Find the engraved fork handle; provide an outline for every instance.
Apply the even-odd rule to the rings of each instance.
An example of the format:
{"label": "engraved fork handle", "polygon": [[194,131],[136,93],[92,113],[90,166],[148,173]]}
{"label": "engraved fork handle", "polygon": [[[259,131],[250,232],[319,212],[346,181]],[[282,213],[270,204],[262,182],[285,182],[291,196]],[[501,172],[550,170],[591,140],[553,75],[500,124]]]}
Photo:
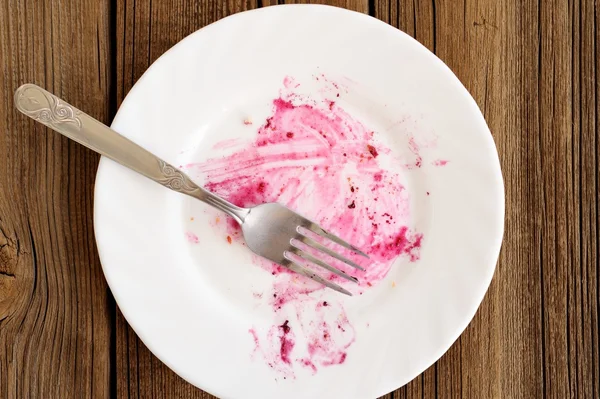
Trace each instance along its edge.
{"label": "engraved fork handle", "polygon": [[196,198],[228,214],[241,224],[248,213],[248,209],[238,207],[198,186],[185,174],[171,165],[95,119],[36,85],[30,84],[24,84],[15,91],[15,105],[20,112],[100,154],[109,158],[141,174],[170,189]]}

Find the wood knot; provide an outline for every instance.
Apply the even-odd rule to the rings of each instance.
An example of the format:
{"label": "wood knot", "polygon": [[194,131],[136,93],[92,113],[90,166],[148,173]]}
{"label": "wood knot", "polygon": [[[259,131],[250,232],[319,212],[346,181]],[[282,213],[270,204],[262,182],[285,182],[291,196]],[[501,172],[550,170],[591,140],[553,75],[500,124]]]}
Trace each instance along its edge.
{"label": "wood knot", "polygon": [[16,277],[18,261],[19,257],[18,244],[4,234],[4,233],[0,228],[0,320],[1,320],[8,316],[10,307],[18,293],[17,286],[18,286]]}

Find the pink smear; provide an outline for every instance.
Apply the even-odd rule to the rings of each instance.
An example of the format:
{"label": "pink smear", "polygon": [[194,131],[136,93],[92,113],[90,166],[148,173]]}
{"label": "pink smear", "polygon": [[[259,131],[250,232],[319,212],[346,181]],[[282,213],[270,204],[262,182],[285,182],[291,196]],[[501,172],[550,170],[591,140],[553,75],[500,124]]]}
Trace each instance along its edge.
{"label": "pink smear", "polygon": [[286,89],[292,89],[297,88],[301,85],[298,83],[297,83],[295,79],[291,77],[287,76],[284,79],[283,84]]}
{"label": "pink smear", "polygon": [[443,160],[439,159],[432,162],[433,165],[436,166],[444,166],[450,161],[446,160]]}
{"label": "pink smear", "polygon": [[189,231],[185,233],[185,234],[187,241],[194,244],[198,244],[199,243],[199,239],[197,235]]}
{"label": "pink smear", "polygon": [[[355,330],[349,321],[345,311],[341,304],[322,301],[313,301],[313,307],[308,308],[309,301],[300,301],[295,304],[305,306],[296,306],[296,315],[299,328],[307,343],[303,351],[305,356],[299,357],[300,353],[296,349],[296,342],[289,319],[279,325],[275,325],[271,327],[264,338],[253,329],[249,330],[254,341],[255,347],[254,353],[260,352],[268,365],[275,370],[286,377],[294,377],[293,368],[296,363],[311,370],[313,374],[317,372],[319,367],[326,367],[344,363],[348,355],[347,350],[355,341]],[[315,310],[309,313],[305,310]]]}
{"label": "pink smear", "polygon": [[260,350],[260,343],[257,332],[256,331],[254,328],[252,328],[248,330],[251,334],[252,335],[255,347],[254,348],[254,353]]}
{"label": "pink smear", "polygon": [[[214,149],[225,149],[234,147],[239,144],[240,139],[235,138],[233,139],[227,139],[220,142],[216,145],[215,144]],[[195,164],[190,164],[185,167],[188,167],[192,166]]]}
{"label": "pink smear", "polygon": [[[275,311],[280,310],[285,304],[296,301],[314,291],[314,287],[307,287],[305,286],[297,287],[286,280],[286,282],[280,285],[277,281],[275,287],[271,304]],[[276,275],[282,273],[289,274],[293,277],[297,277],[281,266],[276,264],[270,265],[273,269],[272,274]]]}
{"label": "pink smear", "polygon": [[327,302],[318,302],[315,307],[315,317],[312,321],[310,331],[306,331],[308,339],[308,358],[312,364],[319,364],[322,366],[330,366],[344,363],[347,356],[347,349],[355,342],[355,332],[341,304],[331,304]]}
{"label": "pink smear", "polygon": [[279,327],[280,331],[280,358],[284,363],[291,364],[290,355],[294,347],[294,341],[291,334],[291,329],[288,324],[288,320],[287,320]]}
{"label": "pink smear", "polygon": [[[280,97],[273,101],[273,113],[259,129],[255,142],[243,150],[222,158],[215,158],[203,163],[191,165],[193,170],[205,176],[206,188],[240,206],[248,207],[267,202],[279,202],[319,222],[323,227],[353,243],[367,252],[371,258],[368,270],[357,274],[362,286],[375,283],[385,277],[394,259],[404,254],[414,261],[418,259],[422,235],[409,229],[409,199],[398,173],[382,169],[378,162],[383,144],[376,142],[372,132],[340,108],[318,107],[310,104],[298,103],[291,98]],[[227,222],[228,234],[234,239],[241,239],[241,228],[231,219]],[[281,273],[285,269],[269,263],[264,265],[270,272]],[[386,218],[384,214],[394,215],[394,219]],[[354,257],[357,262],[365,261],[359,257]]]}
{"label": "pink smear", "polygon": [[313,376],[315,373],[316,375],[317,369],[313,362],[308,358],[304,359],[300,359],[300,363],[304,366],[309,368],[312,370]]}
{"label": "pink smear", "polygon": [[288,320],[286,320],[280,325],[273,325],[266,334],[265,338],[261,340],[260,335],[254,328],[248,330],[252,337],[254,344],[254,348],[253,355],[260,353],[268,366],[284,376],[284,379],[295,377],[293,370],[293,366],[294,360],[292,356],[295,345],[295,337]]}
{"label": "pink smear", "polygon": [[[395,259],[399,257],[412,262],[419,260],[423,235],[411,228],[410,198],[402,183],[403,176],[380,165],[384,158],[394,171],[420,167],[422,162],[419,145],[411,138],[408,144],[415,160],[395,159],[387,146],[378,139],[378,135],[346,112],[338,104],[328,99],[318,101],[300,96],[293,91],[299,86],[292,78],[286,78],[280,97],[272,101],[272,113],[259,128],[254,141],[238,151],[223,157],[218,156],[201,163],[187,165],[189,171],[204,179],[206,188],[239,206],[249,207],[268,202],[279,202],[317,222],[326,229],[359,247],[369,255],[370,261],[348,252],[343,255],[366,267],[366,272],[357,271],[333,260],[329,262],[357,277],[360,283],[357,287],[334,275],[327,277],[358,294],[377,285],[388,273]],[[344,363],[348,355],[347,349],[354,341],[354,331],[341,305],[334,307],[318,302],[316,319],[301,321],[302,332],[308,339],[304,352],[309,355],[295,361],[316,371],[318,366],[330,366]],[[293,305],[299,318],[304,317],[299,307],[312,306],[316,301],[311,295],[324,287],[257,256],[254,261],[274,276],[273,295],[268,298],[275,314],[285,306]],[[264,358],[271,367],[283,369],[287,374],[294,364],[291,356],[294,342],[288,322],[281,325],[274,325],[265,338],[272,350],[263,349]],[[234,220],[228,218],[225,232],[235,242],[243,243],[240,227]],[[340,87],[319,75],[333,89],[335,97]]]}

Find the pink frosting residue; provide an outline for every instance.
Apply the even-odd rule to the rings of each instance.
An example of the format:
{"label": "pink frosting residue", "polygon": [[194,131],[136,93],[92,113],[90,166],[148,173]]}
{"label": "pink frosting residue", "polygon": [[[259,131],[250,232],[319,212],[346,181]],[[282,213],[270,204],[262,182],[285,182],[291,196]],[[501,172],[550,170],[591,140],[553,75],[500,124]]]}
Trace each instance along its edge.
{"label": "pink frosting residue", "polygon": [[347,356],[347,349],[355,342],[355,333],[354,329],[340,304],[333,304],[326,301],[319,301],[315,306],[315,318],[312,322],[312,327],[310,331],[306,331],[308,340],[308,357],[301,360],[303,365],[307,365],[306,361],[310,362],[310,366],[316,371],[315,363],[325,366],[329,366],[344,363]]}
{"label": "pink frosting residue", "polygon": [[[411,139],[408,144],[415,157],[411,163],[393,157],[390,149],[379,140],[378,135],[337,105],[339,85],[335,84],[334,98],[316,101],[295,93],[299,85],[293,78],[286,78],[279,97],[272,101],[272,114],[258,127],[255,139],[241,150],[200,163],[185,165],[189,172],[196,172],[204,178],[207,189],[239,206],[249,207],[268,202],[279,202],[317,222],[326,229],[359,247],[369,255],[370,261],[348,252],[343,254],[366,267],[366,272],[360,272],[331,261],[334,265],[347,271],[359,279],[358,286],[322,271],[323,275],[359,295],[373,287],[387,275],[395,259],[401,257],[413,262],[419,259],[423,235],[410,226],[409,194],[403,185],[398,171],[421,167],[422,161],[419,145]],[[297,324],[306,342],[305,346],[299,351],[291,321],[276,324],[262,335],[251,329],[255,344],[268,364],[282,372],[286,377],[293,376],[294,363],[306,367],[316,374],[318,367],[344,364],[348,355],[347,350],[355,340],[355,332],[342,305],[317,300],[311,294],[324,288],[256,255],[255,261],[274,276],[273,295],[267,295],[275,315],[287,304],[296,308]],[[223,233],[235,242],[243,244],[241,229],[232,219],[228,219]],[[232,141],[216,144],[215,149],[228,148]],[[311,308],[311,312],[303,312],[299,307]],[[310,320],[303,320],[307,313],[312,315]],[[381,166],[385,157],[388,167]]]}
{"label": "pink frosting residue", "polygon": [[185,233],[186,238],[188,242],[195,244],[199,243],[199,239],[197,235],[192,232],[189,232],[189,231]]}
{"label": "pink frosting residue", "polygon": [[254,349],[253,356],[260,352],[267,365],[282,375],[284,379],[289,377],[294,378],[293,367],[295,360],[293,356],[293,352],[295,345],[295,335],[287,319],[282,324],[274,325],[268,330],[265,338],[261,340],[259,332],[254,328],[247,330],[252,336],[254,343]]}
{"label": "pink frosting residue", "polygon": [[291,364],[290,356],[295,344],[291,331],[291,327],[288,325],[289,321],[287,319],[282,325],[278,326],[279,333],[280,347],[280,358],[284,363]]}

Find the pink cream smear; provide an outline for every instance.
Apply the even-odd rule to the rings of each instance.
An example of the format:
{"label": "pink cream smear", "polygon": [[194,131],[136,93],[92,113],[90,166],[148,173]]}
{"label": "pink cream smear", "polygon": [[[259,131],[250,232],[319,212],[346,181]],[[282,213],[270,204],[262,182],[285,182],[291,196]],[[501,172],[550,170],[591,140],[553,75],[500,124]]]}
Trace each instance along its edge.
{"label": "pink cream smear", "polygon": [[[257,130],[255,138],[241,149],[222,157],[216,157],[205,162],[186,165],[188,170],[198,172],[205,178],[205,188],[239,206],[249,207],[268,202],[279,202],[307,217],[366,252],[370,260],[345,252],[346,256],[365,266],[366,272],[356,271],[331,260],[327,261],[357,277],[361,283],[357,286],[319,269],[321,274],[359,295],[374,286],[387,275],[395,259],[401,257],[413,262],[419,259],[423,235],[410,227],[409,195],[403,184],[400,172],[406,163],[393,157],[390,149],[378,139],[378,135],[337,105],[341,89],[337,83],[331,83],[331,97],[317,101],[294,92],[299,85],[287,77],[279,97],[272,101],[272,113],[264,122],[252,121]],[[344,363],[348,355],[347,350],[355,340],[355,332],[341,303],[331,303],[315,298],[314,293],[324,288],[277,265],[256,256],[255,261],[275,276],[272,295],[265,294],[274,312],[274,319],[280,321],[261,334],[253,328],[249,330],[255,342],[255,353],[260,352],[269,366],[281,372],[285,378],[292,377],[295,364],[316,373],[318,368]],[[224,234],[243,245],[241,230],[233,220],[228,220]],[[294,323],[279,316],[280,309],[285,306],[293,307],[297,317]],[[299,333],[305,338],[301,350],[296,338]],[[215,153],[231,143],[215,145]],[[443,165],[448,161],[438,161],[438,165]]]}

